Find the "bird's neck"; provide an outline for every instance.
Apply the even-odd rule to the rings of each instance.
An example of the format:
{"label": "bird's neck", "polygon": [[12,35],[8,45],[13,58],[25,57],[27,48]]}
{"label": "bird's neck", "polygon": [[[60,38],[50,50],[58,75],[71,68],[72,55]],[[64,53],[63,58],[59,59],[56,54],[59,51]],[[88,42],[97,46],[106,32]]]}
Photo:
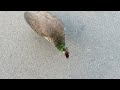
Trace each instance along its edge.
{"label": "bird's neck", "polygon": [[62,45],[58,45],[57,47],[62,53],[63,51],[64,53],[65,47],[66,49],[65,44],[60,44]]}

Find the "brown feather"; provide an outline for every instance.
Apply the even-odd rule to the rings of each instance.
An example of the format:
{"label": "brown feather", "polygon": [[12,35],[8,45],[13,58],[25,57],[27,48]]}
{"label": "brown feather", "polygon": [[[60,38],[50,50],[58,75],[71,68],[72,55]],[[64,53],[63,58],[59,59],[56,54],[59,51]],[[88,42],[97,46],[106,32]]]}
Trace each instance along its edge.
{"label": "brown feather", "polygon": [[[64,26],[63,22],[57,17],[51,13],[47,11],[39,11],[35,12],[25,12],[24,17],[26,21],[31,27],[34,31],[35,31],[40,35],[41,35],[46,38],[52,40],[52,41],[55,45],[57,47],[61,45],[65,45],[65,39]],[[69,53],[67,51],[65,54],[67,58],[69,57]]]}

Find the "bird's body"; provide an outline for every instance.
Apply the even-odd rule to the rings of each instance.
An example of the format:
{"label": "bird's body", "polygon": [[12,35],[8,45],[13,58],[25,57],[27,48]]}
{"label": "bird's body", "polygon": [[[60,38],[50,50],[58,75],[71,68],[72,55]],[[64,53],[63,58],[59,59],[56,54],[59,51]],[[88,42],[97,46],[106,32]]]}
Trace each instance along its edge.
{"label": "bird's body", "polygon": [[51,13],[50,13],[46,11],[39,11],[37,12],[25,12],[24,17],[27,23],[30,25],[32,29],[36,31],[38,34],[42,36],[49,41],[54,43],[55,47],[56,47],[61,51],[65,53],[65,55],[67,55],[66,58],[68,56],[67,54],[69,54],[66,46],[65,45],[65,37],[64,26],[63,22]]}

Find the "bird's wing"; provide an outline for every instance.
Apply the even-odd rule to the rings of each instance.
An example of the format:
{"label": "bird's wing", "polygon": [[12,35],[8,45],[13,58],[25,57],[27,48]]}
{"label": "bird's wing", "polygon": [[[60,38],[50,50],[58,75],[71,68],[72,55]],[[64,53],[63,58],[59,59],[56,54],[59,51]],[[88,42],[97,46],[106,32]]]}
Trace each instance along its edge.
{"label": "bird's wing", "polygon": [[30,26],[33,30],[35,30],[39,35],[43,35],[45,34],[41,32],[45,29],[46,29],[45,22],[43,18],[34,12],[25,12],[24,15],[24,17],[26,21]]}
{"label": "bird's wing", "polygon": [[59,35],[63,36],[65,34],[64,31],[64,26],[61,20],[59,19],[51,13],[50,13],[46,11],[40,11],[36,12],[25,12],[24,16],[26,21],[31,27],[31,28],[37,32],[38,34],[43,35],[46,37],[51,37],[56,36],[54,37],[59,37]]}

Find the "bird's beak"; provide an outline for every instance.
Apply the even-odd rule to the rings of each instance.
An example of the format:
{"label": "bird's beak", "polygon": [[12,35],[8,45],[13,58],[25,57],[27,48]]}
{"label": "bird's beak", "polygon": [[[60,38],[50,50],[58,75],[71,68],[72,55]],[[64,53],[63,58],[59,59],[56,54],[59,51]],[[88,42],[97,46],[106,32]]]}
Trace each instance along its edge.
{"label": "bird's beak", "polygon": [[65,54],[66,58],[69,58],[69,54],[67,46],[66,49],[63,53]]}
{"label": "bird's beak", "polygon": [[65,53],[66,58],[69,58],[69,52],[67,50]]}

